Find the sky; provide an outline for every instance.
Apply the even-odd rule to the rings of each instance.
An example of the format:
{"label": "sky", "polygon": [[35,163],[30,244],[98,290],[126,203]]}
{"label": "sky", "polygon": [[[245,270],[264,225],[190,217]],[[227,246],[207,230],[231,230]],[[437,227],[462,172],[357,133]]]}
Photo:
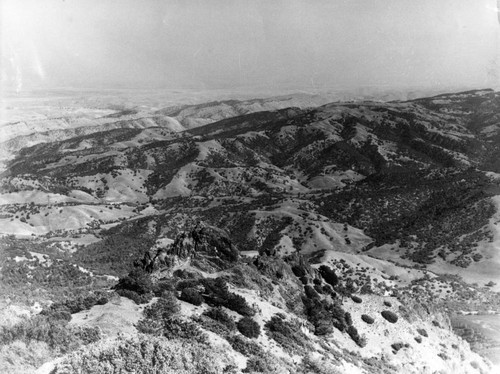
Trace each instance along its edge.
{"label": "sky", "polygon": [[59,87],[84,88],[123,88],[214,89],[264,87],[276,89],[387,87],[392,88],[415,87],[500,87],[500,21],[497,0],[197,0],[0,0],[0,85],[18,90]]}

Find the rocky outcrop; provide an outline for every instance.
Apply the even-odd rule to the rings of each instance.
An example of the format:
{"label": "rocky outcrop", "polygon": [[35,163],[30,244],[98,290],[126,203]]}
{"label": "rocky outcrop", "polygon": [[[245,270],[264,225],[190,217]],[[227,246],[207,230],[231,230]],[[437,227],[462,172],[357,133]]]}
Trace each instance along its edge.
{"label": "rocky outcrop", "polygon": [[165,248],[159,248],[156,253],[146,252],[142,260],[135,264],[149,272],[160,269],[168,268],[172,268],[189,260],[195,266],[207,271],[218,270],[224,269],[233,264],[239,259],[239,251],[223,231],[214,227],[199,224],[191,230],[182,232],[178,235],[173,243]]}

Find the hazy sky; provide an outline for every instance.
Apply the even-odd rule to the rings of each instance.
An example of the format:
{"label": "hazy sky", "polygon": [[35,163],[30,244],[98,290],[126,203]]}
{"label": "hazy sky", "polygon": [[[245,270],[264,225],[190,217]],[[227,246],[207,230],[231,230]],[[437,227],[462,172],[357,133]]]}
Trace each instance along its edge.
{"label": "hazy sky", "polygon": [[500,72],[500,26],[496,0],[229,0],[0,0],[1,85],[15,88],[54,87],[109,87],[222,88],[260,87],[277,88],[352,88],[364,86],[384,86],[393,87],[420,86],[431,87],[444,86],[499,87]]}

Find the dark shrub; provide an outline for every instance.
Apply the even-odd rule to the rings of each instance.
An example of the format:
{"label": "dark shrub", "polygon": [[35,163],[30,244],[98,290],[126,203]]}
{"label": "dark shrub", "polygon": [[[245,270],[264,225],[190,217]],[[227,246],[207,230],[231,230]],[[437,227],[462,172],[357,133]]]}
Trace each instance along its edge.
{"label": "dark shrub", "polygon": [[348,334],[351,338],[358,346],[362,347],[366,346],[366,340],[360,336],[357,330],[354,326],[350,325],[347,329],[347,332]]}
{"label": "dark shrub", "polygon": [[417,331],[421,336],[428,337],[428,334],[426,330],[424,329],[417,329]]}
{"label": "dark shrub", "polygon": [[395,353],[397,352],[404,347],[404,344],[402,343],[395,343],[391,345],[391,347]]}
{"label": "dark shrub", "polygon": [[175,291],[175,284],[172,279],[168,279],[170,280],[164,281],[158,282],[158,283],[154,285],[153,290],[154,296],[159,297],[166,292],[171,292]]}
{"label": "dark shrub", "polygon": [[398,317],[394,312],[386,310],[385,310],[381,312],[382,317],[391,323],[395,323],[398,321]]}
{"label": "dark shrub", "polygon": [[432,324],[437,327],[441,327],[440,323],[438,321],[434,320],[433,319]]}
{"label": "dark shrub", "polygon": [[323,287],[319,285],[314,285],[314,290],[319,294],[323,294],[324,292]]}
{"label": "dark shrub", "polygon": [[307,298],[312,299],[319,299],[320,297],[318,293],[309,285],[305,285],[304,288],[305,293]]}
{"label": "dark shrub", "polygon": [[196,341],[200,343],[206,343],[208,338],[200,329],[197,324],[188,321],[184,321],[174,317],[175,318],[169,318],[163,321],[162,332],[163,336],[169,339],[181,339],[189,341]]}
{"label": "dark shrub", "polygon": [[[338,316],[334,316],[336,304],[329,304],[326,300],[314,299],[303,297],[304,311],[308,319],[314,326],[316,335],[325,335],[331,333],[333,330],[333,324],[336,322],[340,322],[334,325],[342,331],[345,325],[344,316],[344,312],[339,306]],[[337,321],[341,318],[341,322]]]}
{"label": "dark shrub", "polygon": [[70,321],[72,317],[70,312],[67,310],[60,309],[52,310],[48,309],[50,310],[43,310],[41,314],[39,315],[44,315],[51,319],[55,320],[59,320]]}
{"label": "dark shrub", "polygon": [[365,323],[369,324],[373,324],[374,322],[374,318],[371,317],[371,316],[364,314],[361,317],[361,318]]}
{"label": "dark shrub", "polygon": [[226,338],[234,350],[242,354],[247,357],[253,356],[255,355],[259,356],[264,354],[264,352],[260,346],[256,343],[246,338],[239,335],[234,335]]}
{"label": "dark shrub", "polygon": [[345,321],[347,326],[351,326],[353,323],[351,315],[349,312],[346,312],[344,316]]}
{"label": "dark shrub", "polygon": [[351,298],[355,303],[362,303],[362,299],[359,297],[355,295],[352,295]]}
{"label": "dark shrub", "polygon": [[422,337],[421,336],[417,336],[414,338],[417,343],[421,343],[422,341]]}
{"label": "dark shrub", "polygon": [[249,338],[257,338],[260,334],[260,327],[258,323],[256,321],[249,317],[244,317],[238,321],[237,326],[239,332],[245,336]]}
{"label": "dark shrub", "polygon": [[325,265],[321,265],[319,268],[319,272],[325,281],[333,287],[335,287],[338,283],[338,278],[334,271],[329,267]]}
{"label": "dark shrub", "polygon": [[204,299],[203,298],[195,288],[185,288],[184,290],[183,288],[181,295],[180,294],[180,299],[187,302],[192,304],[198,306],[202,304]]}
{"label": "dark shrub", "polygon": [[151,280],[149,274],[140,268],[135,268],[125,277],[120,279],[118,283],[115,288],[118,290],[128,290],[133,291],[139,294],[145,294],[151,292],[153,288],[153,285]]}
{"label": "dark shrub", "polygon": [[329,285],[327,284],[323,286],[323,293],[326,294],[330,295],[334,294],[333,288]]}
{"label": "dark shrub", "polygon": [[102,305],[106,304],[109,300],[110,294],[103,292],[96,292],[90,294],[86,296],[81,296],[60,302],[53,303],[48,309],[44,309],[41,313],[42,315],[46,315],[60,311],[65,312],[72,314],[77,313],[84,310],[88,310],[95,305]]}
{"label": "dark shrub", "polygon": [[275,372],[275,367],[272,362],[269,358],[263,355],[253,356],[248,359],[246,368],[241,371],[244,373],[271,373]]}
{"label": "dark shrub", "polygon": [[137,304],[143,304],[147,303],[151,300],[153,296],[150,293],[146,294],[138,294],[137,292],[126,289],[120,289],[116,291],[119,296],[125,297],[133,301]]}
{"label": "dark shrub", "polygon": [[143,313],[146,318],[156,320],[167,319],[180,312],[180,307],[178,302],[173,293],[166,293],[156,301],[157,302],[145,308]]}
{"label": "dark shrub", "polygon": [[204,312],[203,315],[204,315],[218,322],[219,322],[225,326],[231,331],[232,331],[236,329],[236,325],[232,318],[221,308],[219,307],[215,307],[217,308],[211,308]]}
{"label": "dark shrub", "polygon": [[300,277],[299,279],[303,285],[307,285],[309,282],[309,278],[306,276],[302,276],[304,277]]}
{"label": "dark shrub", "polygon": [[392,304],[388,301],[384,301],[383,304],[388,307],[392,307]]}
{"label": "dark shrub", "polygon": [[226,302],[224,306],[231,310],[232,310],[244,316],[251,316],[255,315],[255,311],[247,303],[245,298],[237,294],[229,293]]}
{"label": "dark shrub", "polygon": [[265,328],[269,337],[274,340],[287,351],[292,353],[302,351],[305,345],[307,338],[300,328],[298,324],[293,324],[287,321],[277,313],[265,324]]}
{"label": "dark shrub", "polygon": [[179,281],[176,285],[176,289],[179,291],[181,291],[185,289],[186,288],[194,288],[200,284],[200,283],[198,280],[194,279],[186,279],[188,280],[183,280]]}
{"label": "dark shrub", "polygon": [[251,316],[255,315],[255,311],[249,306],[244,297],[230,292],[228,290],[226,282],[221,278],[212,279],[206,278],[201,281],[201,282],[205,289],[204,298],[206,303],[212,306],[223,306],[244,316]]}
{"label": "dark shrub", "polygon": [[307,272],[304,266],[299,265],[296,265],[292,266],[292,271],[296,277],[301,278],[306,276],[307,274]]}

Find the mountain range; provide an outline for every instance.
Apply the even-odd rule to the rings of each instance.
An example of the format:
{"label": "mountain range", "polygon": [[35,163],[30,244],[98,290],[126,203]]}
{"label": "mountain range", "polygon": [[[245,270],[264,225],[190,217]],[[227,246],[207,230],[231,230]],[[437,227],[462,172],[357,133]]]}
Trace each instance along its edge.
{"label": "mountain range", "polygon": [[76,118],[52,117],[3,124],[0,148],[0,208],[1,258],[0,271],[3,337],[0,348],[4,372],[74,373],[83,372],[327,373],[493,373],[498,368],[500,280],[500,93],[485,89],[400,101],[330,101],[319,96],[293,95],[261,99],[229,100],[150,108],[89,108]]}

